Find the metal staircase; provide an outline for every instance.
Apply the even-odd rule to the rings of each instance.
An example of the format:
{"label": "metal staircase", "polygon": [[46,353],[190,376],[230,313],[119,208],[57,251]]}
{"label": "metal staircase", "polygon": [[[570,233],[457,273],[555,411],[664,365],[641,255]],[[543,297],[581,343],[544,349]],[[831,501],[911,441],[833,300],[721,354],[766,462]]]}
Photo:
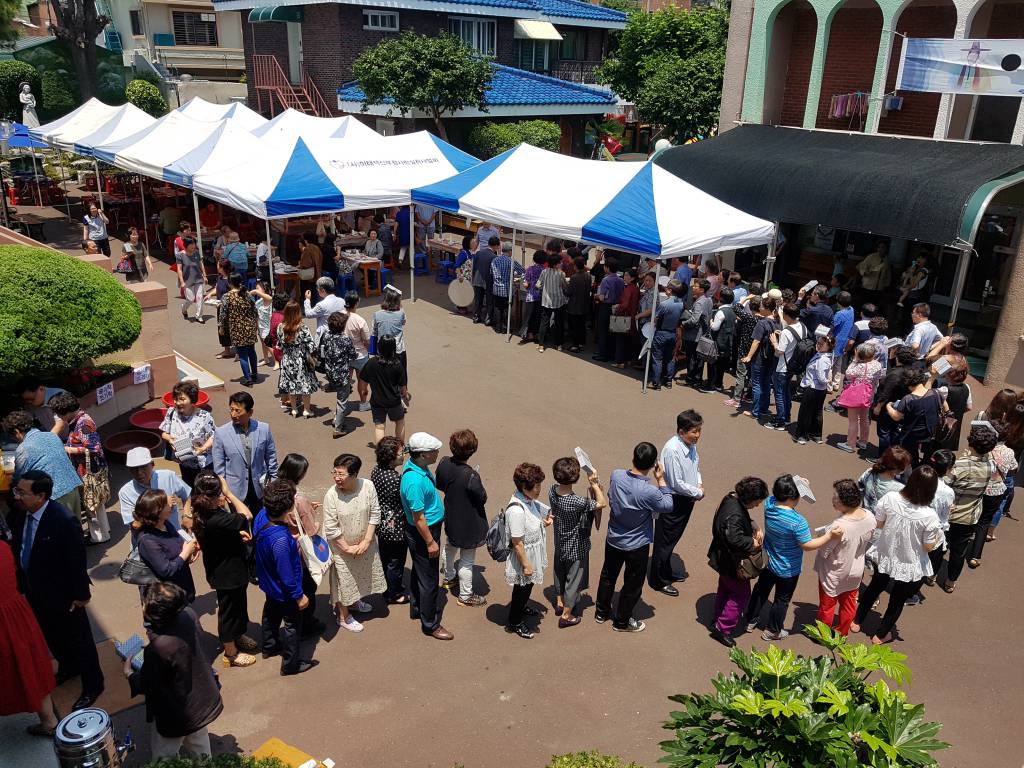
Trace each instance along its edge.
{"label": "metal staircase", "polygon": [[113,20],[113,15],[109,3],[105,0],[96,0],[96,6],[100,15],[104,16],[109,20],[104,30],[104,45],[109,51],[119,53],[123,52],[123,47],[121,38]]}
{"label": "metal staircase", "polygon": [[282,110],[289,108],[308,114],[320,117],[329,117],[333,115],[332,110],[311,78],[305,67],[301,67],[301,83],[292,84],[274,55],[253,55],[253,85],[257,94],[257,110],[263,112],[262,98],[267,96],[271,117],[276,113],[275,104]]}

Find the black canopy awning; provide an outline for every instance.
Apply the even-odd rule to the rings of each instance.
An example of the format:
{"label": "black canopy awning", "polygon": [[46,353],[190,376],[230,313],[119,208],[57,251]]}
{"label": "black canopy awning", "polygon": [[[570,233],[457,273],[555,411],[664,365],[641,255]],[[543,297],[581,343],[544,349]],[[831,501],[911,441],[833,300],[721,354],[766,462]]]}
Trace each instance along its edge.
{"label": "black canopy awning", "polygon": [[996,191],[1022,179],[1016,175],[1024,170],[1024,148],[1015,145],[972,143],[807,130],[759,125],[742,125],[712,139],[666,150],[657,156],[654,162],[713,196],[758,217],[781,222],[827,225],[849,230],[949,245],[972,241],[975,223]]}

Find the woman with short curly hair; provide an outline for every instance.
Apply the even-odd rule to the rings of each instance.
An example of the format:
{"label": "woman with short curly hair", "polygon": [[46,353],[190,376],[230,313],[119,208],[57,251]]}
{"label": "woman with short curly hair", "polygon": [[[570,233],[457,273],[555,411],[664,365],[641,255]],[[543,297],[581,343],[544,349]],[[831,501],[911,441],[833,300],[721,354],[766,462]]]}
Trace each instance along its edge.
{"label": "woman with short curly hair", "polygon": [[505,517],[511,544],[511,551],[506,562],[506,582],[513,587],[505,630],[526,639],[533,639],[534,633],[524,621],[524,616],[537,617],[540,613],[527,605],[534,584],[543,584],[545,570],[547,563],[546,534],[544,529],[552,524],[550,511],[545,512],[537,502],[545,476],[541,467],[531,463],[522,463],[515,468],[513,479],[516,489],[506,508]]}

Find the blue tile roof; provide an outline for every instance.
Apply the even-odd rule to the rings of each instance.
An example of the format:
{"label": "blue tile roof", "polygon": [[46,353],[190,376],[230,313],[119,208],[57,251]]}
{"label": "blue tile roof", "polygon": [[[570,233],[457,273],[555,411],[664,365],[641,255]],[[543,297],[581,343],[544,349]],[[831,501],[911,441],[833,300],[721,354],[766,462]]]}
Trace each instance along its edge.
{"label": "blue tile roof", "polygon": [[[491,62],[493,74],[487,94],[487,104],[493,106],[527,106],[593,104],[606,104],[610,107],[616,104],[616,97],[608,91],[510,67]],[[339,87],[337,91],[340,101],[363,102],[364,94],[354,80]]]}
{"label": "blue tile roof", "polygon": [[[628,17],[627,13],[577,0],[532,0],[540,11],[548,16],[582,19],[596,21],[604,21],[625,23]],[[499,3],[506,0],[498,0]]]}

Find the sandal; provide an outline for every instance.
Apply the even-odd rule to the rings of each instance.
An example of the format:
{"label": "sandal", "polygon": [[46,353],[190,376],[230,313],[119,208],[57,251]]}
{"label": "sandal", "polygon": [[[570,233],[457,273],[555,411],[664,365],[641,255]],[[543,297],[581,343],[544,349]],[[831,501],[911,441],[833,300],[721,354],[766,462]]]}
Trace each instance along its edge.
{"label": "sandal", "polygon": [[956,582],[944,582],[942,586],[943,591],[949,594],[951,594],[955,591],[956,587]]}
{"label": "sandal", "polygon": [[315,414],[309,411],[305,410],[302,412],[302,416],[307,419],[312,418],[313,418]]}
{"label": "sandal", "polygon": [[225,654],[223,657],[223,667],[247,667],[256,663],[256,656],[240,652],[231,658]]}
{"label": "sandal", "polygon": [[977,569],[981,564],[981,560],[974,558],[970,558],[967,562],[968,567],[972,569]]}

